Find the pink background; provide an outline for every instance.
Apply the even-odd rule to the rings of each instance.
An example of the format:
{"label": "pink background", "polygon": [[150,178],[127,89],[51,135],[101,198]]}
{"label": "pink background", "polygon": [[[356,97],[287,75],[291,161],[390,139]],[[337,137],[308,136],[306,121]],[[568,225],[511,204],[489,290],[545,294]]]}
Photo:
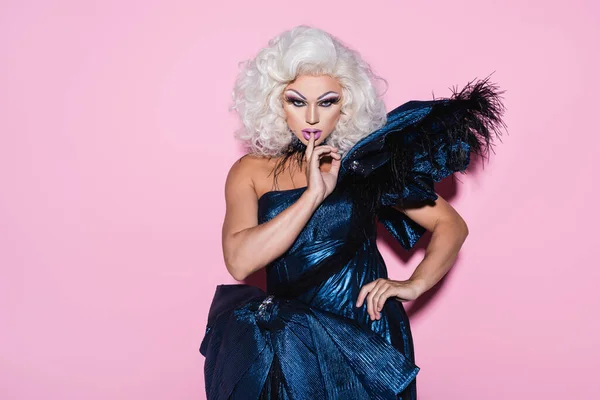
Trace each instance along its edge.
{"label": "pink background", "polygon": [[[227,274],[221,255],[221,225],[224,212],[223,187],[228,168],[242,153],[232,134],[239,121],[227,111],[238,62],[253,55],[273,36],[302,22],[326,29],[357,49],[391,85],[385,99],[389,109],[405,101],[450,95],[449,87],[489,75],[505,89],[509,133],[484,168],[475,164],[457,183],[445,182],[437,187],[467,221],[471,233],[447,279],[418,300],[408,304],[420,370],[418,378],[419,399],[590,399],[598,397],[599,338],[597,171],[600,141],[597,123],[599,7],[594,1],[371,1],[352,7],[348,1],[175,2],[171,1],[4,1],[0,4],[0,266],[0,397],[4,399],[204,399],[203,358],[198,351],[215,285],[236,282]],[[382,231],[381,248],[393,279],[406,279],[423,255],[426,239],[411,253],[402,252]]]}

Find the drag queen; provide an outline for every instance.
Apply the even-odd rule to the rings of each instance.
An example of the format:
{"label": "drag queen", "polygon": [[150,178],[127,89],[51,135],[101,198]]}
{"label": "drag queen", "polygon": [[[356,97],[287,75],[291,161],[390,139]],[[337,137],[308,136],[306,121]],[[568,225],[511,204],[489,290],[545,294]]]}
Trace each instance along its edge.
{"label": "drag queen", "polygon": [[[418,372],[409,322],[402,303],[414,300],[435,285],[448,272],[469,232],[462,217],[434,191],[434,183],[466,169],[473,154],[486,158],[505,125],[502,120],[504,109],[498,88],[487,79],[472,81],[448,98],[408,102],[387,113],[376,84],[384,81],[374,75],[361,56],[325,31],[301,25],[272,39],[253,59],[245,63],[234,87],[234,107],[244,124],[238,134],[249,153],[234,163],[225,182],[226,212],[222,234],[224,258],[228,272],[240,282],[258,269],[266,268],[267,291],[245,284],[218,285],[210,308],[206,331],[199,350],[205,357],[206,392],[208,400],[243,399],[391,399],[416,400],[416,376]],[[408,281],[388,280],[387,268],[375,244],[378,220],[405,249],[411,249],[427,229],[433,233],[424,257]]]}

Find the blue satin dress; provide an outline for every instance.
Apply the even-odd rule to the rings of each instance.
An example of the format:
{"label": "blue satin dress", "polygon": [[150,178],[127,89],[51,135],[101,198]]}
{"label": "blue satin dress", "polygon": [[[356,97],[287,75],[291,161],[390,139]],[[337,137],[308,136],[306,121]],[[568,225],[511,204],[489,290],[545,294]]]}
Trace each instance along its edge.
{"label": "blue satin dress", "polygon": [[[489,146],[492,133],[498,134],[503,110],[494,86],[485,81],[467,87],[450,99],[408,102],[390,112],[385,126],[364,138],[343,156],[337,187],[318,208],[290,248],[266,267],[267,279],[266,293],[257,287],[243,284],[217,285],[200,351],[206,358],[204,367],[206,391],[208,400],[243,399],[393,399],[416,400],[416,378],[419,368],[416,363],[409,321],[401,302],[393,298],[386,300],[379,320],[369,319],[366,303],[359,307],[355,306],[360,287],[378,278],[387,278],[386,265],[376,245],[376,223],[381,222],[406,250],[412,248],[426,230],[392,206],[401,204],[434,202],[437,197],[432,184],[458,171],[464,171],[469,163],[469,154],[474,151],[482,155]],[[298,199],[307,188],[266,192],[259,200],[258,219],[261,224],[274,218]]]}

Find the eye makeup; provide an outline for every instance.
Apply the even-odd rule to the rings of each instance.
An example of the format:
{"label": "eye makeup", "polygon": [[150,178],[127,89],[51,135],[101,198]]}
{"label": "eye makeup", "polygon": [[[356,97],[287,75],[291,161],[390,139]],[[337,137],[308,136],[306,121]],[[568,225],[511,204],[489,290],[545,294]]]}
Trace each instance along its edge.
{"label": "eye makeup", "polygon": [[319,105],[326,107],[339,103],[340,99],[340,96],[336,94],[331,94],[319,101]]}
{"label": "eye makeup", "polygon": [[[300,93],[290,88],[284,95],[285,101],[298,107],[300,107],[306,104],[306,97]],[[340,100],[340,96],[337,92],[330,91],[320,96],[317,100],[319,105],[324,107],[328,107],[333,104],[337,104]]]}
{"label": "eye makeup", "polygon": [[296,96],[292,94],[286,94],[284,97],[286,102],[293,105],[297,106],[301,106],[305,104],[305,101]]}

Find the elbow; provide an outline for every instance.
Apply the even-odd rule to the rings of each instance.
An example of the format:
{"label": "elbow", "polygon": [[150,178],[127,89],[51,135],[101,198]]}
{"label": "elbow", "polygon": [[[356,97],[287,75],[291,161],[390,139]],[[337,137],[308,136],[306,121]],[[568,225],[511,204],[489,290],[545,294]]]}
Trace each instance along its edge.
{"label": "elbow", "polygon": [[464,219],[460,218],[457,224],[457,228],[458,234],[462,239],[464,243],[469,233],[469,230],[467,225]]}
{"label": "elbow", "polygon": [[469,233],[468,227],[465,221],[459,216],[454,217],[438,221],[434,230],[438,228],[450,236],[456,239],[457,242],[463,243],[466,239]]}
{"label": "elbow", "polygon": [[240,256],[239,251],[240,250],[238,246],[230,241],[223,241],[223,256],[226,268],[229,273],[234,279],[238,281],[242,281],[247,278],[248,274],[245,270],[243,261]]}
{"label": "elbow", "polygon": [[249,275],[248,269],[243,267],[243,265],[236,261],[232,260],[232,257],[225,257],[225,261],[226,267],[230,275],[237,281],[242,281],[246,279]]}
{"label": "elbow", "polygon": [[247,278],[249,274],[245,273],[244,271],[236,270],[230,270],[230,275],[237,281],[243,281]]}

